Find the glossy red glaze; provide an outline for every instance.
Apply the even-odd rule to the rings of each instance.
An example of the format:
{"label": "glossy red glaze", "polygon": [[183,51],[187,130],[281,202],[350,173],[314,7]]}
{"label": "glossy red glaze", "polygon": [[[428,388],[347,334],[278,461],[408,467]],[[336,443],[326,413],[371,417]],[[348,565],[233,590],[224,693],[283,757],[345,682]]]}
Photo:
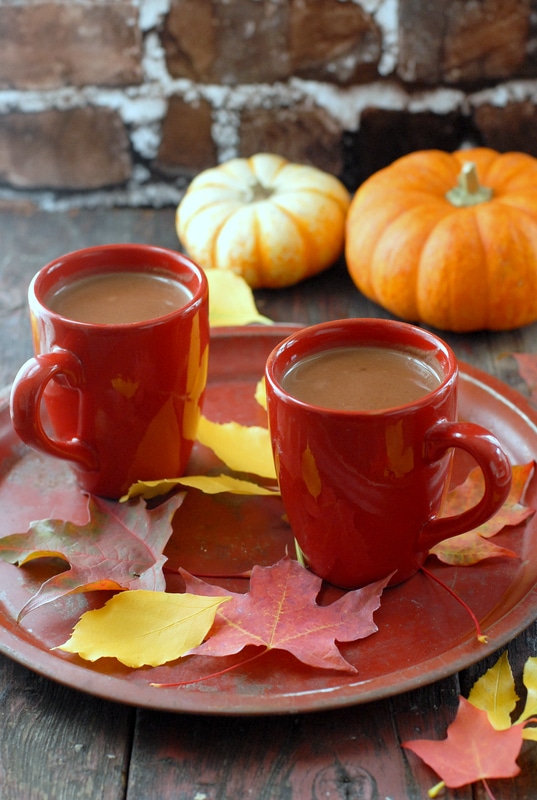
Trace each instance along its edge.
{"label": "glossy red glaze", "polygon": [[[90,493],[116,498],[121,496],[135,480],[179,476],[184,472],[194,442],[205,389],[209,342],[207,281],[201,269],[181,253],[147,245],[118,244],[90,248],[67,254],[46,266],[33,279],[29,291],[29,301],[36,356],[21,367],[13,385],[11,397],[11,414],[14,427],[21,439],[34,448],[72,463],[80,486]],[[65,319],[46,307],[46,298],[54,288],[90,273],[135,270],[163,273],[177,278],[192,293],[192,300],[180,309],[151,321],[122,324],[91,324]],[[50,434],[43,419],[42,398],[53,430]]]}
{"label": "glossy red glaze", "polygon": [[[283,502],[293,531],[308,565],[316,574],[338,587],[356,588],[391,575],[391,585],[406,580],[418,570],[431,547],[443,539],[463,533],[483,523],[504,503],[510,487],[511,469],[497,439],[485,429],[474,424],[457,422],[458,365],[454,354],[442,340],[427,331],[405,323],[372,319],[350,319],[324,323],[296,332],[270,354],[266,369],[268,412],[276,466]],[[434,356],[443,379],[439,387],[413,403],[386,410],[360,412],[328,409],[299,401],[282,388],[281,380],[291,366],[306,356],[330,348],[361,344],[408,348]],[[461,448],[474,457],[485,475],[485,493],[479,504],[457,516],[438,520],[442,498],[449,482],[453,448]]]}

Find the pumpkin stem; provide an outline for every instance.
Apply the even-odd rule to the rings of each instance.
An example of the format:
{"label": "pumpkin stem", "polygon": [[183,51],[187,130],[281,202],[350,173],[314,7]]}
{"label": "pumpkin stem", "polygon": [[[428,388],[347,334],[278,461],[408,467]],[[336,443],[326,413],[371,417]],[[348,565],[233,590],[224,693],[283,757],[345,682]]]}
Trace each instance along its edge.
{"label": "pumpkin stem", "polygon": [[265,186],[255,179],[248,183],[248,185],[244,192],[244,202],[248,203],[252,203],[270,198],[274,192],[273,188]]}
{"label": "pumpkin stem", "polygon": [[463,207],[475,205],[486,202],[492,198],[493,192],[491,188],[480,185],[478,178],[475,162],[465,162],[462,166],[461,170],[458,176],[458,184],[446,193],[446,199],[453,205],[457,207]]}

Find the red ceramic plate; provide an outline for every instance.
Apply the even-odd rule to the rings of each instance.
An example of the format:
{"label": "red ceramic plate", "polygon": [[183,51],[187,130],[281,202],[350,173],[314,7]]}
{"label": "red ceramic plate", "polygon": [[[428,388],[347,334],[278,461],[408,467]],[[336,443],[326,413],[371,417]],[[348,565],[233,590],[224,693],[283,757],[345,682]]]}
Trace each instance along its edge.
{"label": "red ceramic plate", "polygon": [[[452,569],[431,558],[426,565],[473,609],[489,642],[480,645],[468,614],[442,587],[422,574],[385,592],[375,618],[379,632],[354,644],[341,646],[342,653],[357,669],[356,674],[309,668],[284,652],[272,652],[251,663],[217,676],[175,688],[156,688],[149,684],[191,681],[219,672],[252,652],[224,659],[192,657],[157,668],[132,670],[109,658],[94,663],[51,649],[65,641],[83,611],[103,604],[102,594],[72,596],[31,613],[17,625],[17,613],[45,575],[36,567],[19,569],[0,560],[0,651],[31,669],[58,682],[110,700],[167,711],[224,714],[269,714],[312,711],[358,704],[400,693],[445,677],[486,657],[519,633],[537,617],[537,515],[526,524],[499,534],[495,541],[517,552],[519,559],[493,559],[472,567]],[[255,564],[271,565],[292,548],[292,536],[282,517],[283,511],[279,499],[221,495],[210,497],[191,491],[175,519],[174,533],[166,551],[169,589],[179,588],[173,572],[179,565],[196,574],[238,575]],[[0,535],[26,530],[31,520],[54,517],[83,522],[85,503],[64,463],[33,453],[18,442],[9,420],[8,395],[5,391],[0,400]],[[218,330],[213,334],[205,415],[219,422],[233,420],[248,424],[265,424],[264,413],[254,400],[255,385],[261,376],[268,353],[294,327],[274,326]],[[489,428],[497,435],[514,464],[528,463],[537,457],[537,414],[519,394],[482,372],[463,365],[460,416]],[[198,446],[193,455],[191,472],[221,467],[210,452]],[[222,578],[221,583],[235,591],[246,590],[247,580]],[[528,504],[537,508],[537,481],[534,477],[525,496]],[[319,602],[330,602],[336,597],[333,590],[326,591]]]}

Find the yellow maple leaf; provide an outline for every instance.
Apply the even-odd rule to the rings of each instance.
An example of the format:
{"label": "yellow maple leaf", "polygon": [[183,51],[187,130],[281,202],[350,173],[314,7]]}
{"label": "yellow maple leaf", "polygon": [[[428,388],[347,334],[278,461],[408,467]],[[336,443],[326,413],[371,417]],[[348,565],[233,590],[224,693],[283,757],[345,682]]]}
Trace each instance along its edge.
{"label": "yellow maple leaf", "polygon": [[156,666],[178,659],[203,642],[213,623],[217,610],[222,603],[229,601],[231,597],[207,596],[134,590],[115,594],[102,608],[85,612],[77,623],[70,638],[57,649],[78,655],[84,659],[92,662],[104,657],[113,657],[129,667],[136,668],[146,665]]}
{"label": "yellow maple leaf", "polygon": [[178,485],[197,489],[207,494],[215,494],[227,492],[244,495],[261,496],[274,496],[280,492],[276,487],[268,487],[227,475],[210,476],[204,475],[197,475],[179,478],[151,481],[139,481],[131,486],[128,493],[122,500],[126,500],[140,495],[147,500],[165,494]]}
{"label": "yellow maple leaf", "polygon": [[251,495],[260,495],[273,496],[280,493],[276,487],[273,488],[262,486],[253,482],[240,479],[227,475],[209,476],[199,475],[197,476],[189,476],[178,479],[178,483],[183,486],[198,489],[208,494],[216,494],[224,492],[231,492],[236,494]]}
{"label": "yellow maple leaf", "polygon": [[236,422],[220,423],[213,422],[202,416],[199,424],[197,437],[199,442],[208,447],[232,470],[238,472],[250,473],[275,480],[276,476],[269,431],[265,428],[258,426],[245,426]]}
{"label": "yellow maple leaf", "polygon": [[208,269],[205,272],[209,285],[209,321],[211,327],[218,327],[244,325],[253,323],[262,324],[272,324],[271,320],[259,313],[256,307],[252,290],[242,277],[228,270]]}

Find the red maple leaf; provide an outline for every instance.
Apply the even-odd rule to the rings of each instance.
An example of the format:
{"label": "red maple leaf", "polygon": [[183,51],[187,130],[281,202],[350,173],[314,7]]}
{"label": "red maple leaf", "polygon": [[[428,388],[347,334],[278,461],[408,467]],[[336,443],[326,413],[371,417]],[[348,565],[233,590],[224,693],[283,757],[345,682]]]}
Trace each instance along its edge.
{"label": "red maple leaf", "polygon": [[456,788],[481,780],[515,777],[521,771],[516,761],[523,742],[523,725],[514,725],[504,730],[497,730],[491,725],[486,711],[477,708],[460,695],[457,714],[447,731],[447,738],[443,740],[419,740],[403,742],[402,746],[414,752],[440,776],[447,787]]}
{"label": "red maple leaf", "polygon": [[160,591],[165,590],[165,579],[161,568],[167,558],[161,553],[172,532],[171,519],[185,496],[180,493],[152,510],[139,502],[120,503],[93,497],[88,497],[88,522],[83,526],[67,521],[54,519],[32,522],[26,533],[15,533],[0,539],[0,557],[7,562],[21,566],[37,558],[55,557],[67,562],[70,567],[46,580],[19,613],[19,618],[40,606],[72,593],[105,590],[145,589]]}
{"label": "red maple leaf", "polygon": [[190,653],[207,656],[225,656],[236,654],[248,645],[263,646],[263,652],[273,649],[286,650],[302,662],[314,667],[357,672],[356,668],[342,656],[335,642],[350,642],[370,635],[378,630],[373,621],[373,612],[378,609],[382,592],[389,578],[347,593],[330,605],[320,606],[315,602],[323,581],[295,561],[286,557],[271,567],[253,566],[249,593],[237,594],[206,583],[181,569],[188,593],[206,595],[231,596],[235,602],[227,603],[219,609],[208,639]]}

